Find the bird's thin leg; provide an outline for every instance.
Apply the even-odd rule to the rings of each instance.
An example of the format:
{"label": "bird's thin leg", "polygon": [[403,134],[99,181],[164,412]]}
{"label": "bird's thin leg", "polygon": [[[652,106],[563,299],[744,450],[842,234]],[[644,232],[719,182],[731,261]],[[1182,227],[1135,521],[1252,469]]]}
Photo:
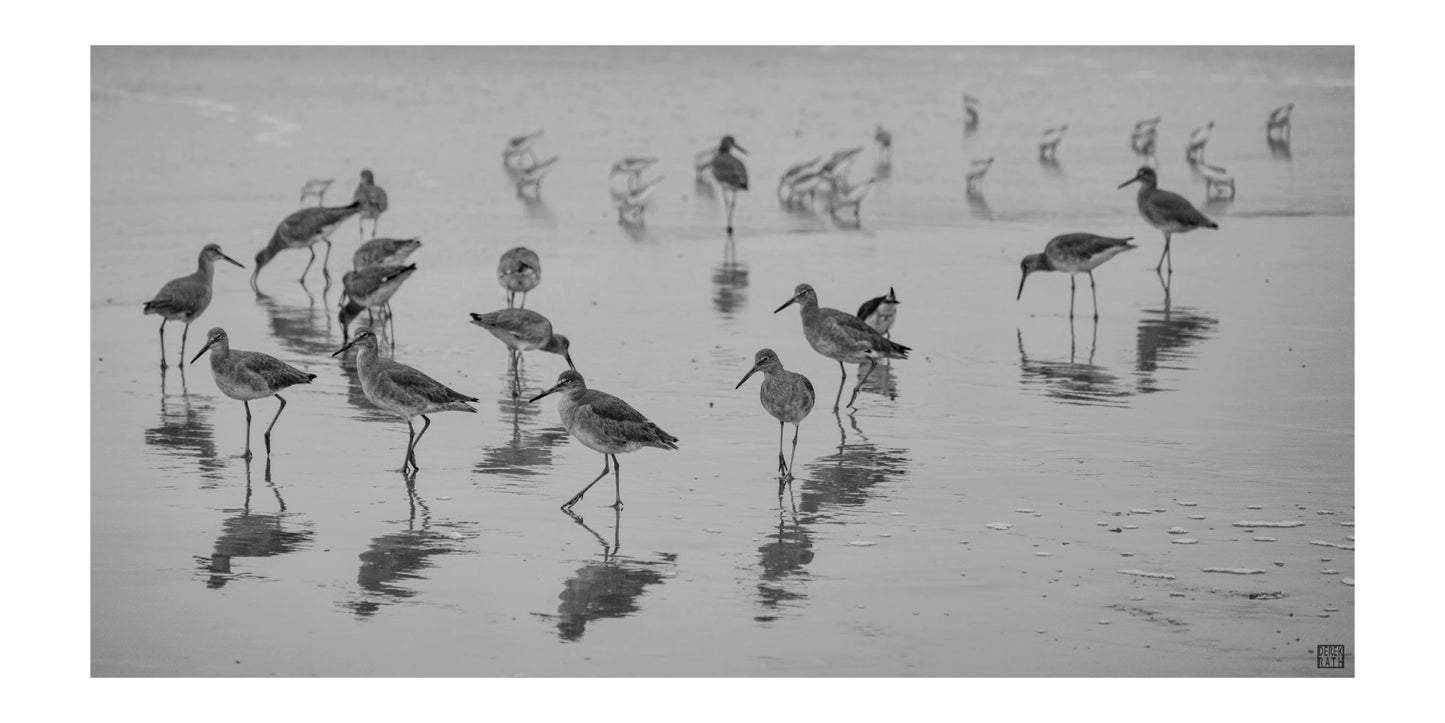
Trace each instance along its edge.
{"label": "bird's thin leg", "polygon": [[306,275],[314,262],[315,257],[314,246],[307,248],[310,252],[310,258],[299,280],[302,285],[304,285]]}
{"label": "bird's thin leg", "polygon": [[522,291],[522,298],[518,308],[525,308],[525,303],[528,291]]}
{"label": "bird's thin leg", "polygon": [[278,394],[276,396],[280,403],[278,410],[273,420],[267,428],[264,434],[265,445],[268,459],[271,451],[270,440],[271,431],[286,405],[286,400]]}
{"label": "bird's thin leg", "polygon": [[411,443],[411,464],[413,469],[419,469],[415,456],[415,447],[418,446],[421,439],[424,435],[430,425],[430,418],[424,414],[420,416],[425,422],[423,429],[416,435],[415,441]]}
{"label": "bird's thin leg", "polygon": [[375,239],[377,232],[377,228],[379,224],[379,215],[373,218],[373,227],[371,237],[373,239]]}
{"label": "bird's thin leg", "polygon": [[620,462],[614,453],[612,458],[615,486],[615,501],[612,507],[616,510],[620,511],[623,507],[623,503],[620,497]]}
{"label": "bird's thin leg", "polygon": [[188,332],[191,321],[187,320],[183,329],[183,335],[182,344],[180,352],[180,358],[177,365],[182,368],[185,366],[185,353],[186,341],[188,336]]}
{"label": "bird's thin leg", "polygon": [[160,365],[163,370],[169,365],[165,362],[164,345],[164,329],[165,325],[168,320],[163,315],[161,324],[159,328],[161,351],[161,361]]}
{"label": "bird's thin leg", "polygon": [[243,454],[243,458],[249,461],[253,456],[249,446],[249,436],[252,418],[251,411],[249,408],[249,401],[243,399],[243,404],[245,408],[246,416],[246,436],[245,449]]}
{"label": "bird's thin leg", "polygon": [[514,292],[508,290],[506,293],[506,300],[507,308],[513,308],[514,302]]}
{"label": "bird's thin leg", "polygon": [[840,380],[840,384],[837,395],[835,397],[835,402],[833,410],[836,414],[839,410],[839,403],[841,399],[841,392],[846,382],[846,369],[844,366],[842,361],[839,361],[841,375]]}
{"label": "bird's thin leg", "polygon": [[1097,306],[1097,296],[1094,276],[1093,278],[1091,269],[1088,273],[1091,284],[1091,293],[1093,298],[1094,312],[1094,320],[1097,321],[1099,317]]}
{"label": "bird's thin leg", "polygon": [[778,470],[779,472],[780,480],[786,476],[788,470],[783,453],[783,446],[784,430],[785,424],[780,419],[779,458],[778,456],[779,466]]}
{"label": "bird's thin leg", "polygon": [[331,280],[329,273],[329,255],[332,248],[332,241],[328,238],[323,238],[326,244],[327,248],[325,256],[323,260],[323,276],[328,287],[329,287]]}
{"label": "bird's thin leg", "polygon": [[609,456],[604,453],[604,470],[591,482],[561,507],[562,511],[568,511],[576,503],[582,499],[586,492],[610,471],[609,460]]}
{"label": "bird's thin leg", "polygon": [[403,466],[401,469],[404,473],[408,470],[413,462],[413,449],[415,438],[415,432],[414,427],[410,419],[406,419],[409,430],[409,439]]}
{"label": "bird's thin leg", "polygon": [[1156,272],[1160,271],[1164,263],[1166,255],[1168,254],[1170,241],[1170,234],[1166,233],[1166,245],[1163,251],[1161,253],[1160,261],[1156,265]]}
{"label": "bird's thin leg", "polygon": [[736,196],[736,191],[724,191],[724,197],[727,213],[727,226],[726,230],[728,235],[731,236],[733,232],[732,220]]}
{"label": "bird's thin leg", "polygon": [[1074,315],[1075,280],[1073,273],[1070,274],[1071,292],[1070,312],[1069,315],[1070,319],[1073,319]]}
{"label": "bird's thin leg", "polygon": [[790,481],[793,477],[792,470],[794,467],[799,430],[800,428],[798,424],[795,424],[795,434],[792,445],[792,450],[788,464],[788,478]]}
{"label": "bird's thin leg", "polygon": [[859,392],[862,386],[872,371],[876,368],[877,364],[876,360],[869,358],[868,360],[869,366],[857,382],[850,398],[849,408],[853,407]]}
{"label": "bird's thin leg", "polygon": [[372,310],[372,308],[368,306],[366,309],[368,316],[368,324],[369,326],[374,324],[374,320]]}
{"label": "bird's thin leg", "polygon": [[1170,249],[1170,241],[1171,235],[1166,233],[1166,247],[1165,251],[1167,258],[1167,268],[1168,274],[1172,276],[1172,252]]}

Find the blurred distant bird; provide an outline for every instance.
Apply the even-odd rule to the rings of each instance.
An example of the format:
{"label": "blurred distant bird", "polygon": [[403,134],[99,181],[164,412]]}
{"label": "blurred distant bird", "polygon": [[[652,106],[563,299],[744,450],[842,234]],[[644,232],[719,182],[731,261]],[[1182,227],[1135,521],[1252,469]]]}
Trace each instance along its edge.
{"label": "blurred distant bird", "polygon": [[354,193],[353,200],[362,204],[358,223],[359,239],[362,233],[362,221],[369,219],[373,221],[372,238],[375,238],[379,216],[388,209],[388,200],[386,192],[379,186],[375,184],[372,170],[362,170],[360,175],[361,181]]}
{"label": "blurred distant bird", "polygon": [[837,216],[838,211],[850,208],[854,211],[855,220],[860,220],[861,214],[861,203],[870,189],[876,181],[876,177],[871,177],[863,182],[855,185],[847,183],[847,178],[834,182],[834,191],[829,200],[829,215]]}
{"label": "blurred distant bird", "polygon": [[896,320],[898,300],[894,291],[891,286],[889,292],[886,296],[876,297],[864,302],[858,310],[857,317],[869,326],[887,338],[891,338],[890,330]]}
{"label": "blurred distant bird", "polygon": [[306,248],[312,252],[300,280],[304,285],[305,276],[314,261],[314,243],[324,241],[327,245],[326,256],[323,261],[323,275],[329,284],[330,278],[327,265],[331,248],[330,233],[345,220],[362,209],[362,202],[356,201],[348,206],[340,207],[321,207],[303,208],[289,215],[278,225],[266,247],[255,256],[255,265],[250,281],[253,290],[259,291],[257,281],[261,269],[283,250]]}
{"label": "blurred distant bird", "polygon": [[388,238],[372,239],[361,245],[353,256],[353,268],[360,269],[368,266],[387,265],[397,265],[404,264],[407,258],[422,245],[418,237],[408,239],[396,239]]}
{"label": "blurred distant bird", "polygon": [[534,164],[536,159],[531,147],[544,131],[539,130],[532,133],[514,136],[508,141],[503,150],[503,156],[504,166],[510,169],[520,169]]}
{"label": "blurred distant bird", "polygon": [[978,109],[980,104],[977,98],[965,93],[963,96],[963,100],[965,115],[965,123],[967,128],[972,128],[978,125],[980,118]]}
{"label": "blurred distant bird", "polygon": [[[534,402],[553,393],[562,393],[558,408],[564,426],[571,435],[585,446],[604,455],[604,471],[561,507],[565,512],[582,499],[586,492],[610,471],[614,473],[616,499],[612,507],[620,510],[620,463],[615,455],[649,447],[675,450],[679,440],[661,429],[622,399],[587,387],[582,375],[574,370],[562,371],[555,386],[528,400]],[[609,457],[613,466],[609,467]]]}
{"label": "blurred distant bird", "polygon": [[[776,353],[770,349],[760,349],[755,356],[755,363],[735,387],[739,388],[755,373],[762,371],[764,376],[759,395],[763,408],[780,423],[780,433],[778,462],[779,482],[779,494],[781,497],[784,482],[792,479],[792,459],[795,455],[800,424],[810,413],[815,403],[815,391],[811,381],[801,374],[785,370]],[[794,423],[795,433],[791,457],[785,462],[783,454],[783,433],[785,423]]]}
{"label": "blurred distant bird", "polygon": [[740,159],[730,154],[730,150],[735,148],[746,155],[746,150],[737,144],[732,135],[727,135],[722,138],[711,165],[714,177],[722,188],[727,216],[727,234],[732,236],[733,230],[732,221],[736,200],[736,195],[739,190],[748,190],[748,177],[746,168]]}
{"label": "blurred distant bird", "polygon": [[892,134],[880,124],[876,125],[874,140],[878,143],[880,149],[878,165],[891,165],[891,156]]}
{"label": "blurred distant bird", "polygon": [[308,196],[316,196],[318,199],[318,207],[324,203],[324,195],[330,185],[334,182],[334,178],[311,178],[304,183],[301,192],[299,202],[303,203]]}
{"label": "blurred distant bird", "polygon": [[627,156],[615,163],[609,172],[609,176],[625,176],[629,190],[641,182],[641,174],[648,168],[656,163],[658,159],[654,157]]}
{"label": "blurred distant bird", "polygon": [[704,174],[711,171],[713,162],[717,154],[717,147],[710,147],[695,154],[694,161],[696,179],[699,181],[704,181]]}
{"label": "blurred distant bird", "polygon": [[1186,159],[1193,163],[1203,162],[1205,146],[1209,141],[1214,123],[1210,120],[1205,126],[1195,129],[1191,134],[1186,150]]}
{"label": "blurred distant bird", "polygon": [[559,157],[555,155],[547,159],[522,168],[518,171],[515,179],[518,195],[524,195],[524,189],[531,187],[535,198],[540,198],[540,185],[546,174]]}
{"label": "blurred distant bird", "polygon": [[968,193],[978,194],[981,190],[981,185],[994,160],[993,156],[985,159],[976,159],[971,162],[966,172],[966,189]]}
{"label": "blurred distant bird", "polygon": [[1149,156],[1155,153],[1157,141],[1157,125],[1161,120],[1161,116],[1137,121],[1131,136],[1131,148],[1138,154]]}
{"label": "blurred distant bird", "polygon": [[1067,123],[1060,126],[1048,128],[1044,130],[1039,146],[1039,154],[1040,160],[1047,161],[1052,161],[1056,160],[1056,156],[1057,148],[1064,136],[1068,128]]}
{"label": "blurred distant bird", "polygon": [[263,435],[267,456],[271,453],[270,434],[287,402],[278,392],[297,384],[309,384],[317,375],[303,372],[273,357],[263,353],[230,349],[227,331],[217,326],[209,331],[207,342],[193,359],[193,363],[211,349],[211,366],[217,387],[228,397],[243,401],[246,413],[246,442],[243,457],[248,460],[253,456],[249,446],[251,419],[249,401],[275,395],[280,403],[277,413]]}
{"label": "blurred distant bird", "polygon": [[1075,274],[1087,273],[1090,279],[1094,303],[1094,318],[1098,320],[1097,298],[1092,270],[1119,253],[1137,247],[1129,242],[1133,237],[1115,239],[1084,233],[1071,233],[1058,236],[1049,241],[1044,252],[1028,255],[1021,262],[1022,277],[1016,300],[1021,298],[1024,283],[1030,274],[1037,271],[1061,271],[1069,274],[1071,286],[1070,318],[1074,317]]}
{"label": "blurred distant bird", "polygon": [[1187,200],[1177,194],[1158,188],[1157,174],[1154,169],[1146,166],[1140,168],[1135,177],[1121,184],[1120,189],[1134,182],[1141,183],[1137,198],[1137,202],[1140,213],[1147,222],[1164,233],[1166,241],[1156,272],[1163,266],[1167,258],[1169,263],[1168,270],[1172,276],[1172,256],[1170,252],[1170,242],[1173,233],[1187,232],[1201,227],[1215,229],[1219,226],[1200,212]]}
{"label": "blurred distant bird", "polygon": [[619,221],[625,223],[641,223],[644,210],[648,202],[665,176],[661,175],[616,196]]}
{"label": "blurred distant bird", "polygon": [[389,301],[405,280],[413,274],[417,267],[415,263],[407,265],[371,266],[349,271],[343,276],[343,304],[338,317],[343,329],[344,340],[349,338],[349,325],[364,309],[368,314],[368,324],[372,321],[374,310],[385,308],[388,320],[391,316]]}
{"label": "blurred distant bird", "polygon": [[218,244],[211,243],[204,246],[199,254],[197,271],[189,275],[171,280],[160,289],[154,298],[144,304],[142,313],[162,315],[162,323],[159,328],[161,349],[161,368],[166,368],[164,348],[164,328],[167,321],[176,320],[184,322],[183,338],[178,363],[180,367],[184,366],[185,345],[190,324],[206,310],[212,297],[212,284],[215,260],[223,259],[243,269],[240,263],[224,254]]}
{"label": "blurred distant bird", "polygon": [[811,170],[821,161],[821,157],[816,157],[808,161],[789,167],[780,177],[777,192],[779,200],[786,203],[791,195],[791,187],[796,180]]}
{"label": "blurred distant bird", "polygon": [[541,274],[540,259],[536,253],[525,247],[516,247],[507,251],[500,257],[497,269],[498,282],[506,292],[506,301],[508,308],[512,308],[516,293],[522,293],[521,307],[525,306],[526,294],[540,283]]}
{"label": "blurred distant bird", "polygon": [[1197,167],[1206,182],[1206,196],[1210,199],[1235,199],[1235,179],[1224,168],[1201,162]]}
{"label": "blurred distant bird", "polygon": [[1267,121],[1267,138],[1275,140],[1287,140],[1291,134],[1291,114],[1295,103],[1291,102],[1272,111]]}

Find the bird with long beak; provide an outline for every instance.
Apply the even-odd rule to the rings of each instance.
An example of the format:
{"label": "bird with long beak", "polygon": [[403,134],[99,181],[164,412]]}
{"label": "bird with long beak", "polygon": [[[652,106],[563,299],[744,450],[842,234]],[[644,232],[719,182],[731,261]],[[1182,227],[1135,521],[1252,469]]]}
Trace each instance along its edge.
{"label": "bird with long beak", "polygon": [[1071,286],[1070,318],[1074,317],[1075,274],[1087,273],[1090,279],[1094,302],[1094,319],[1098,320],[1097,298],[1092,270],[1118,254],[1137,247],[1129,242],[1134,237],[1120,238],[1109,238],[1087,233],[1071,233],[1058,236],[1049,241],[1043,253],[1030,254],[1021,261],[1022,276],[1016,301],[1020,299],[1026,280],[1031,273],[1038,271],[1061,271],[1069,274]]}
{"label": "bird with long beak", "polygon": [[153,299],[144,304],[142,313],[162,315],[162,323],[159,329],[161,349],[161,368],[166,368],[164,345],[164,328],[168,321],[175,320],[184,321],[183,338],[177,365],[184,367],[185,346],[190,324],[205,311],[211,300],[215,260],[222,259],[244,269],[243,265],[226,255],[218,244],[211,243],[204,246],[198,255],[198,268],[193,274],[171,280],[162,287]]}
{"label": "bird with long beak", "polygon": [[570,368],[575,370],[575,365],[570,357],[570,342],[566,336],[554,333],[551,322],[544,316],[532,310],[517,308],[508,308],[484,314],[471,313],[471,322],[485,329],[518,355],[524,351],[539,350],[562,355]]}
{"label": "bird with long beak", "polygon": [[[379,355],[377,337],[369,327],[362,327],[349,342],[332,354],[335,358],[353,347],[359,347],[355,358],[364,396],[376,406],[406,421],[409,429],[409,441],[401,472],[419,470],[415,455],[415,448],[431,424],[428,414],[444,411],[477,412],[467,403],[479,400],[451,389],[414,368]],[[411,418],[420,415],[426,424],[419,434],[415,431]]]}
{"label": "bird with long beak", "polygon": [[1141,185],[1137,197],[1137,203],[1140,214],[1151,225],[1164,233],[1166,241],[1156,272],[1168,261],[1168,271],[1172,276],[1172,255],[1169,250],[1172,233],[1188,232],[1200,227],[1217,229],[1218,225],[1198,211],[1188,200],[1177,194],[1158,188],[1157,171],[1147,166],[1140,168],[1134,177],[1118,186],[1119,190],[1138,181]]}
{"label": "bird with long beak", "polygon": [[266,247],[257,253],[250,282],[253,289],[260,294],[257,281],[262,269],[282,250],[307,248],[310,252],[310,258],[299,281],[304,285],[305,276],[315,259],[314,245],[318,242],[325,242],[327,247],[323,263],[323,275],[329,286],[329,255],[332,245],[329,236],[342,222],[363,210],[363,202],[355,201],[347,206],[303,208],[285,217],[276,228]]}
{"label": "bird with long beak", "polygon": [[727,135],[722,138],[711,164],[714,177],[722,188],[727,215],[727,235],[733,235],[732,219],[738,190],[748,190],[748,177],[746,168],[741,160],[729,153],[733,148],[747,155],[746,150],[737,144],[732,135]]}
{"label": "bird with long beak", "polygon": [[561,393],[558,409],[566,431],[585,446],[604,455],[604,471],[560,508],[565,512],[582,499],[586,492],[610,471],[614,473],[616,498],[612,508],[621,510],[622,506],[620,495],[620,463],[615,455],[649,447],[676,450],[678,439],[664,431],[623,400],[598,390],[588,389],[582,375],[574,370],[562,371],[555,386],[528,400],[534,402],[554,393]]}
{"label": "bird with long beak", "polygon": [[815,290],[807,283],[797,285],[792,297],[775,310],[776,314],[796,302],[800,307],[805,337],[814,350],[828,358],[838,361],[841,373],[840,384],[833,411],[838,412],[842,388],[846,381],[846,368],[843,363],[868,364],[853,390],[848,407],[852,407],[863,384],[877,365],[879,359],[906,359],[911,347],[892,342],[855,316],[835,309],[820,307]]}
{"label": "bird with long beak", "polygon": [[[809,379],[801,374],[785,370],[778,356],[773,350],[764,348],[756,352],[754,365],[734,388],[739,389],[751,376],[760,371],[765,374],[760,389],[760,401],[765,410],[780,422],[779,452],[778,456],[779,492],[781,497],[784,484],[792,479],[792,458],[795,457],[800,423],[809,415],[815,403],[815,390]],[[783,454],[783,436],[786,423],[792,423],[795,428],[791,457],[785,462]]]}
{"label": "bird with long beak", "polygon": [[288,402],[278,393],[293,385],[310,383],[317,375],[303,372],[265,353],[230,349],[227,331],[217,326],[208,332],[208,340],[192,360],[192,364],[211,349],[211,367],[217,387],[228,397],[243,401],[246,413],[246,442],[243,457],[248,460],[253,457],[249,444],[252,415],[249,406],[249,401],[274,396],[281,402],[276,414],[263,436],[268,457],[271,451],[270,439],[271,431]]}

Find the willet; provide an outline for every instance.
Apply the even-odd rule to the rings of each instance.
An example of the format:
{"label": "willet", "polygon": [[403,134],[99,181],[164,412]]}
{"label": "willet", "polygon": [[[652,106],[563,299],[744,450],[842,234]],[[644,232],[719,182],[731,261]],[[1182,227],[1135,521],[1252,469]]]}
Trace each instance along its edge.
{"label": "willet", "polygon": [[892,134],[880,124],[876,124],[874,139],[880,147],[878,165],[891,165],[891,156]]}
{"label": "willet", "polygon": [[609,177],[618,175],[625,176],[629,189],[641,181],[641,174],[648,168],[656,163],[658,159],[653,157],[628,156],[615,163],[609,172]]}
{"label": "willet", "polygon": [[516,353],[533,350],[539,350],[558,354],[564,357],[571,369],[576,370],[569,352],[570,343],[566,336],[553,333],[552,324],[546,317],[532,310],[510,308],[484,314],[471,313],[472,323],[485,329]]}
{"label": "willet", "polygon": [[1210,121],[1204,126],[1196,129],[1192,132],[1186,148],[1186,159],[1193,163],[1203,162],[1205,148],[1210,138],[1214,122]]}
{"label": "willet", "polygon": [[535,157],[531,148],[532,144],[542,135],[543,131],[539,130],[532,133],[514,136],[508,141],[503,150],[503,156],[504,166],[514,169],[518,169],[535,163]]}
{"label": "willet", "polygon": [[317,207],[301,209],[289,215],[278,225],[266,247],[255,256],[256,265],[250,280],[252,289],[259,292],[257,281],[261,269],[283,250],[306,248],[310,250],[311,257],[299,280],[304,284],[305,276],[314,261],[314,243],[324,241],[327,245],[326,256],[323,261],[323,275],[329,284],[330,279],[328,265],[331,246],[329,235],[344,221],[361,210],[362,205],[359,201],[343,207]]}
{"label": "willet", "polygon": [[358,224],[359,238],[361,238],[363,222],[368,219],[373,220],[372,238],[375,239],[379,216],[388,209],[388,198],[385,190],[375,184],[372,170],[362,170],[360,174],[361,180],[353,195],[353,200],[362,204]]}
{"label": "willet", "polygon": [[1137,122],[1131,135],[1131,148],[1140,155],[1151,156],[1155,153],[1157,142],[1157,127],[1163,117],[1157,116],[1153,118],[1144,119]]}
{"label": "willet", "polygon": [[418,237],[408,239],[374,238],[361,245],[353,256],[353,265],[356,270],[371,266],[401,265],[405,263],[408,257],[422,245]]}
{"label": "willet", "polygon": [[633,187],[628,191],[615,197],[617,205],[620,223],[641,223],[644,210],[661,182],[665,176],[660,175],[655,178]]}
{"label": "willet", "polygon": [[741,160],[731,154],[730,150],[735,148],[746,155],[747,151],[737,144],[731,135],[727,135],[722,138],[711,164],[713,174],[722,189],[727,215],[727,225],[726,229],[728,236],[733,233],[732,219],[736,201],[736,195],[739,190],[748,190],[748,181],[747,170]]}
{"label": "willet", "polygon": [[780,177],[777,192],[778,199],[785,203],[789,202],[792,195],[790,189],[797,180],[815,167],[821,160],[820,156],[788,168]]}
{"label": "willet", "polygon": [[1291,102],[1272,110],[1266,124],[1267,139],[1279,141],[1288,139],[1291,134],[1291,114],[1295,103]]}
{"label": "willet", "polygon": [[512,308],[516,293],[522,293],[521,306],[525,306],[526,294],[540,283],[541,272],[539,256],[526,247],[516,247],[507,251],[500,257],[497,272],[498,282],[506,292],[506,301],[508,308]]}
{"label": "willet", "polygon": [[588,389],[581,374],[573,370],[562,371],[555,386],[528,400],[534,402],[555,392],[562,392],[558,407],[564,426],[570,434],[587,447],[604,455],[604,469],[596,478],[561,507],[565,512],[582,499],[586,492],[610,471],[614,473],[616,499],[612,507],[620,510],[620,463],[615,455],[649,447],[676,450],[678,439],[662,430],[623,400],[600,391]]}
{"label": "willet", "polygon": [[981,192],[981,185],[994,160],[993,156],[983,159],[976,159],[971,162],[966,172],[966,192],[976,194]]}
{"label": "willet", "polygon": [[1181,233],[1204,227],[1213,229],[1218,228],[1217,224],[1202,214],[1187,200],[1177,194],[1159,189],[1157,175],[1154,169],[1146,166],[1140,168],[1135,177],[1119,185],[1120,189],[1136,181],[1141,183],[1137,198],[1138,209],[1147,222],[1164,233],[1166,241],[1156,272],[1163,266],[1167,257],[1169,274],[1172,274],[1172,256],[1170,252],[1170,242],[1173,233]]}
{"label": "willet", "polygon": [[533,189],[533,198],[540,198],[540,185],[546,174],[560,157],[555,155],[547,159],[521,168],[517,172],[515,179],[518,196],[524,195],[524,189],[529,187]]}
{"label": "willet", "polygon": [[[793,478],[791,471],[796,450],[799,426],[812,410],[815,402],[815,391],[810,381],[801,374],[785,370],[774,350],[764,348],[756,353],[754,365],[734,388],[739,388],[755,373],[762,371],[765,376],[760,388],[760,401],[765,410],[780,422],[779,457],[779,495],[781,496],[784,482]],[[795,427],[792,454],[785,463],[783,453],[784,423],[792,423]]]}
{"label": "willet", "polygon": [[860,377],[852,393],[848,407],[852,407],[863,384],[876,367],[878,359],[906,359],[910,348],[887,339],[856,317],[835,309],[820,307],[815,289],[805,283],[797,285],[794,295],[786,302],[776,309],[774,314],[795,303],[799,304],[805,337],[815,351],[839,363],[842,376],[833,411],[838,412],[843,385],[846,381],[846,368],[843,363],[868,364],[868,368]]}
{"label": "willet", "polygon": [[[376,336],[370,328],[361,328],[352,340],[331,355],[336,356],[355,346],[359,347],[356,357],[357,369],[363,392],[369,401],[378,407],[405,420],[409,429],[409,441],[402,471],[419,469],[414,454],[415,447],[431,424],[428,414],[444,411],[477,412],[466,402],[475,402],[479,399],[464,395],[449,388],[410,366],[379,356]],[[416,433],[411,419],[419,414],[425,423],[420,433]]]}
{"label": "willet", "polygon": [[218,326],[208,331],[208,341],[192,360],[192,364],[211,349],[211,366],[217,387],[228,397],[243,401],[246,413],[246,440],[244,458],[249,460],[253,457],[249,444],[252,415],[249,406],[249,401],[276,395],[280,404],[276,414],[263,436],[268,457],[271,451],[270,440],[271,431],[287,403],[279,392],[293,385],[310,383],[317,375],[303,372],[265,353],[230,349],[227,332]]}
{"label": "willet", "polygon": [[388,320],[391,316],[389,300],[404,282],[418,268],[414,263],[407,265],[370,266],[349,271],[343,277],[344,303],[339,313],[338,319],[343,328],[344,339],[349,339],[349,325],[364,309],[368,314],[368,324],[372,321],[372,311],[385,306]]}
{"label": "willet", "polygon": [[1137,246],[1128,243],[1133,237],[1117,239],[1086,233],[1071,233],[1057,236],[1048,242],[1044,252],[1027,256],[1021,261],[1022,277],[1016,300],[1020,299],[1028,275],[1037,271],[1061,271],[1069,274],[1071,287],[1070,318],[1074,317],[1075,274],[1085,273],[1089,275],[1094,302],[1094,319],[1098,320],[1097,298],[1092,270],[1111,258]]}
{"label": "willet", "polygon": [[1055,161],[1058,147],[1068,128],[1067,123],[1060,126],[1045,129],[1039,144],[1039,158],[1043,161]]}
{"label": "willet", "polygon": [[300,198],[299,203],[303,203],[308,196],[316,196],[318,200],[318,207],[324,204],[324,195],[327,190],[334,181],[334,178],[310,178],[304,183],[300,193]]}
{"label": "willet", "polygon": [[864,302],[858,310],[857,317],[876,331],[889,338],[891,329],[896,320],[898,300],[892,286],[889,292],[886,296],[876,297]]}
{"label": "willet", "polygon": [[1229,174],[1225,168],[1211,165],[1201,162],[1198,166],[1198,170],[1206,183],[1206,195],[1208,199],[1225,199],[1232,200],[1235,196],[1235,178]]}
{"label": "willet", "polygon": [[212,295],[214,264],[217,259],[223,259],[243,269],[240,263],[225,255],[218,244],[211,243],[204,246],[199,254],[197,271],[190,275],[174,279],[166,283],[151,301],[144,303],[143,314],[155,314],[163,316],[159,331],[161,347],[161,368],[166,368],[164,349],[164,328],[167,321],[174,320],[184,321],[185,325],[178,366],[184,367],[185,345],[189,326],[209,305]]}
{"label": "willet", "polygon": [[861,202],[876,181],[876,177],[871,177],[864,182],[854,185],[850,185],[845,178],[833,180],[833,192],[830,196],[828,208],[830,215],[836,216],[839,210],[852,208],[855,216],[855,221],[861,221]]}

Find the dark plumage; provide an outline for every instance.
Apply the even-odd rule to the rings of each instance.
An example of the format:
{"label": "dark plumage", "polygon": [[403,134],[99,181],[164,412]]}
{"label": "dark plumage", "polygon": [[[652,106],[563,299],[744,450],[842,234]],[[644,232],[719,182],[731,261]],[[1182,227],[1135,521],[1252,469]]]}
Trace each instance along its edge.
{"label": "dark plumage", "polygon": [[1156,272],[1163,266],[1167,256],[1169,263],[1169,273],[1172,273],[1172,256],[1170,252],[1170,242],[1173,233],[1184,233],[1201,227],[1215,229],[1219,226],[1200,212],[1187,200],[1177,194],[1158,188],[1158,178],[1154,169],[1146,166],[1140,168],[1135,177],[1121,184],[1119,189],[1138,181],[1141,185],[1137,198],[1138,210],[1147,222],[1164,233],[1166,244],[1156,268]]}
{"label": "dark plumage", "polygon": [[255,257],[256,264],[250,281],[253,290],[258,290],[257,281],[261,269],[283,250],[306,248],[311,250],[311,257],[301,277],[302,283],[314,260],[314,243],[324,241],[327,245],[326,257],[323,261],[323,275],[329,283],[330,279],[328,266],[331,244],[328,235],[346,219],[360,211],[363,205],[358,201],[343,207],[315,207],[301,209],[287,216],[277,227],[267,245]]}
{"label": "dark plumage", "polygon": [[218,326],[208,331],[208,341],[193,359],[192,363],[211,349],[211,366],[217,387],[228,397],[243,401],[246,410],[247,430],[244,457],[250,460],[249,435],[251,420],[249,401],[275,395],[280,403],[277,413],[264,433],[266,452],[270,454],[270,434],[286,405],[286,400],[278,393],[293,385],[310,383],[317,375],[303,372],[265,353],[230,349],[227,332]]}

